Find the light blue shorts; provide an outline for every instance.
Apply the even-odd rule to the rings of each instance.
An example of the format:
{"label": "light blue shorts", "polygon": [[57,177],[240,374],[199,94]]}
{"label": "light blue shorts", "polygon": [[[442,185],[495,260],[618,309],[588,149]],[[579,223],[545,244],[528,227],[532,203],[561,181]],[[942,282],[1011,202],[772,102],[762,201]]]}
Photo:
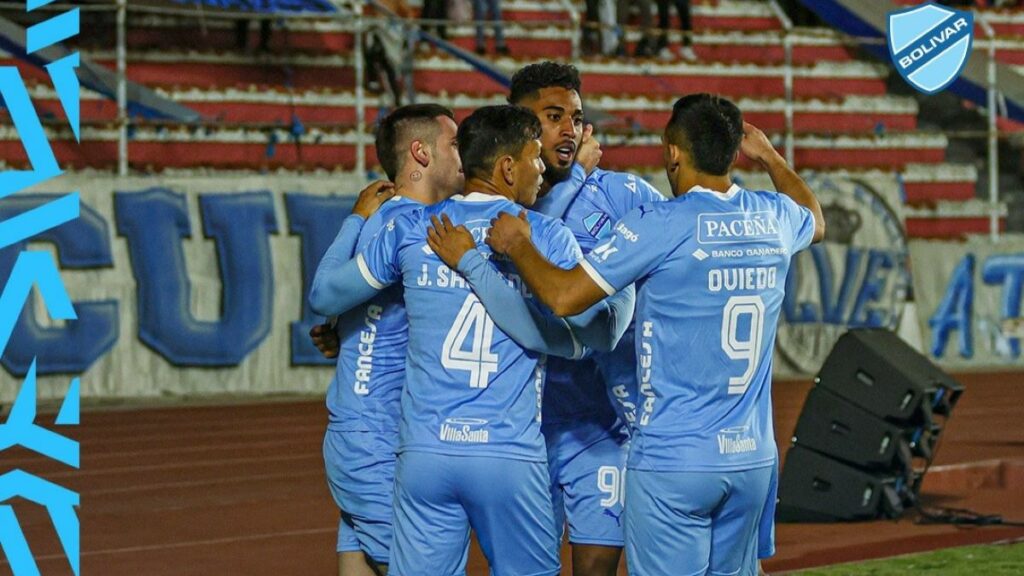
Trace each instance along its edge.
{"label": "light blue shorts", "polygon": [[395,464],[394,441],[384,438],[378,432],[328,431],[325,435],[323,450],[327,480],[332,496],[342,512],[339,524],[338,552],[357,551],[361,550],[377,563],[388,563],[392,538],[392,509]]}
{"label": "light blue shorts", "polygon": [[751,470],[732,472],[658,472],[629,469],[625,528],[627,562],[631,576],[757,576],[758,529],[768,494],[773,468],[768,466]]}
{"label": "light blue shorts", "polygon": [[560,534],[567,520],[569,531],[569,542],[576,544],[622,547],[624,543],[622,521],[626,457],[628,453],[628,438],[623,434],[596,423],[565,423],[543,428],[547,445],[556,527]]}
{"label": "light blue shorts", "polygon": [[389,570],[389,576],[449,576],[464,573],[470,529],[474,531],[481,548],[489,563],[491,576],[556,576],[559,572],[559,544],[554,524],[547,469],[544,462],[532,462],[492,457],[446,455],[422,452],[403,452],[398,459],[396,471],[394,542]]}
{"label": "light blue shorts", "polygon": [[777,502],[778,484],[778,468],[779,460],[777,455],[773,464],[768,496],[765,503],[758,531],[758,547],[757,558],[762,559],[773,557],[776,551],[775,544],[775,515]]}

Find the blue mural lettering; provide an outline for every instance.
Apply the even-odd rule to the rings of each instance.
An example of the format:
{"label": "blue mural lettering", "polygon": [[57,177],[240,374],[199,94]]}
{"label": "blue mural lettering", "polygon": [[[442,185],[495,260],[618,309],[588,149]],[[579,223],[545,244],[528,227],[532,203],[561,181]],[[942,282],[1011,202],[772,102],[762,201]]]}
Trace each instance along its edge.
{"label": "blue mural lettering", "polygon": [[959,331],[959,352],[964,359],[973,357],[972,319],[975,259],[974,255],[968,254],[958,265],[952,275],[943,300],[929,320],[932,333],[931,352],[935,358],[943,358],[949,337],[953,331]]}
{"label": "blue mural lettering", "polygon": [[137,310],[140,339],[175,366],[237,366],[270,332],[273,312],[273,273],[269,235],[278,231],[270,192],[200,195],[204,235],[215,240],[219,259],[222,289],[221,318],[216,322],[196,320],[190,309],[192,287],[187,275],[181,240],[192,234],[184,195],[160,188],[133,193],[117,192],[114,199],[118,233],[127,237],[137,289]]}
{"label": "blue mural lettering", "polygon": [[879,250],[869,250],[867,267],[862,285],[850,315],[849,326],[854,327],[870,327],[874,328],[887,326],[891,322],[890,313],[887,309],[867,306],[872,302],[879,302],[885,291],[886,283],[895,262],[892,254],[888,252]]}
{"label": "blue mural lettering", "polygon": [[352,197],[318,196],[294,193],[286,195],[285,199],[289,222],[289,232],[301,237],[302,279],[302,317],[300,321],[291,323],[291,362],[296,365],[334,365],[336,360],[324,358],[312,343],[308,335],[310,329],[316,324],[323,322],[323,318],[312,311],[305,296],[308,294],[313,276],[321,258],[337,234],[344,218],[350,214],[356,198]]}
{"label": "blue mural lettering", "polygon": [[[0,361],[9,372],[18,376],[25,376],[38,350],[46,351],[38,360],[38,374],[83,373],[111,348],[118,339],[118,303],[113,300],[73,303],[78,319],[61,327],[44,328],[36,319],[30,298],[17,320],[12,338]],[[54,243],[62,269],[83,269],[113,266],[108,227],[101,215],[87,206],[82,206],[79,217],[58,227],[42,231],[15,235],[22,239],[0,250],[0,278],[9,274],[19,253],[27,247],[24,238]],[[78,202],[77,194],[66,195],[39,194],[14,196],[0,204],[0,228],[31,216],[52,220],[52,211],[70,199]]]}
{"label": "blue mural lettering", "polygon": [[[1022,286],[1024,286],[1024,254],[1008,254],[1006,255],[994,255],[987,259],[982,269],[982,278],[988,284],[1002,284],[1002,320],[1020,318],[1021,311]],[[1020,355],[1020,337],[1009,338],[1010,357],[1017,359]]]}

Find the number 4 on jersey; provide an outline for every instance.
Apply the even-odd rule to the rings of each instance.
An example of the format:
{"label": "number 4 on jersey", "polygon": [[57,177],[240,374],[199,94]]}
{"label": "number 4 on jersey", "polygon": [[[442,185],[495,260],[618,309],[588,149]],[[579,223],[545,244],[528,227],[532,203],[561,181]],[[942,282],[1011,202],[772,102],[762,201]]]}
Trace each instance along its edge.
{"label": "number 4 on jersey", "polygon": [[[464,302],[444,341],[441,360],[444,367],[450,370],[461,370],[470,372],[470,388],[486,388],[491,374],[498,370],[499,357],[490,350],[493,338],[494,324],[492,319],[488,316],[484,307],[475,294],[470,294]],[[469,347],[467,351],[467,339]]]}

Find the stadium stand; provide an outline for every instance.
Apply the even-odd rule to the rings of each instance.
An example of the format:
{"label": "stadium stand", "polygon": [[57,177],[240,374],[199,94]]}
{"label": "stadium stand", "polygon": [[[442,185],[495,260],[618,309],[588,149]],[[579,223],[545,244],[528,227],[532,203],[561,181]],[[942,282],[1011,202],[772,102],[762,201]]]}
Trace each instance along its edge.
{"label": "stadium stand", "polygon": [[[232,20],[206,19],[196,35],[195,20],[171,15],[129,14],[128,77],[200,112],[207,119],[196,127],[139,121],[132,126],[128,157],[135,170],[352,170],[356,156],[353,36],[335,21],[303,19],[277,21],[267,49],[239,48]],[[878,170],[902,176],[909,237],[947,238],[988,231],[988,206],[974,199],[981,164],[950,157],[950,138],[937,125],[921,129],[919,100],[905,91],[890,91],[889,67],[860,54],[855,45],[828,28],[797,28],[793,33],[795,162],[799,168],[826,172]],[[654,173],[660,161],[659,137],[670,101],[683,92],[717,91],[737,100],[750,121],[779,136],[784,132],[785,76],[782,25],[766,3],[754,0],[719,0],[694,4],[696,62],[660,59],[628,60],[599,56],[578,60],[589,104],[616,117],[602,127],[605,166]],[[571,58],[574,32],[571,13],[557,0],[515,0],[505,3],[504,16],[511,57],[498,58],[494,64],[508,72],[538,57]],[[502,102],[504,87],[480,74],[467,61],[431,48],[417,53],[412,73],[418,98],[452,106],[461,118],[480,105]],[[59,161],[76,169],[110,170],[117,162],[116,104],[86,92],[82,103],[82,147],[72,146],[71,132],[53,125]],[[997,54],[1002,62],[1024,65],[1024,11],[991,11],[999,35]],[[83,54],[101,64],[114,68],[114,28],[111,14],[90,14],[90,33],[81,37]],[[32,96],[52,118],[61,108],[41,72],[33,76]],[[15,167],[25,157],[13,128],[0,126],[0,155]],[[450,39],[465,50],[473,47],[472,26],[449,26]],[[371,122],[387,105],[371,96],[366,116]],[[1019,126],[1004,120],[1001,127],[1012,131]],[[626,40],[636,42],[640,32],[630,31]]]}

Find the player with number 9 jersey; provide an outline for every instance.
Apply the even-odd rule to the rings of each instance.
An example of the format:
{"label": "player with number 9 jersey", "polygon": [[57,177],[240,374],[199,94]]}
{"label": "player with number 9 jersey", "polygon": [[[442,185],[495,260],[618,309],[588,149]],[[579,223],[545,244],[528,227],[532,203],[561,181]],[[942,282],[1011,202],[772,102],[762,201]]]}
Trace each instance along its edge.
{"label": "player with number 9 jersey", "polygon": [[[612,236],[595,247],[579,266],[567,272],[548,265],[530,244],[524,224],[505,217],[493,225],[489,244],[515,262],[531,290],[558,315],[570,315],[637,282],[636,343],[639,401],[627,467],[625,526],[627,559],[631,573],[653,576],[684,574],[756,574],[760,519],[768,498],[776,455],[771,409],[772,350],[792,256],[824,237],[824,218],[815,196],[757,128],[744,124],[739,109],[725,98],[701,93],[679,99],[665,133],[665,165],[675,200],[641,205],[613,226]],[[746,190],[733,183],[728,173],[740,149],[767,169],[780,193]]]}
{"label": "player with number 9 jersey", "polygon": [[[735,185],[724,195],[698,187],[671,201],[641,206],[615,225],[613,235],[589,254],[582,266],[609,295],[640,279],[645,279],[636,314],[636,347],[640,395],[628,468],[655,471],[736,471],[772,465],[776,453],[770,406],[771,353],[791,255],[809,246],[815,228],[811,212],[775,192],[752,192]],[[685,362],[678,358],[685,349]]]}

